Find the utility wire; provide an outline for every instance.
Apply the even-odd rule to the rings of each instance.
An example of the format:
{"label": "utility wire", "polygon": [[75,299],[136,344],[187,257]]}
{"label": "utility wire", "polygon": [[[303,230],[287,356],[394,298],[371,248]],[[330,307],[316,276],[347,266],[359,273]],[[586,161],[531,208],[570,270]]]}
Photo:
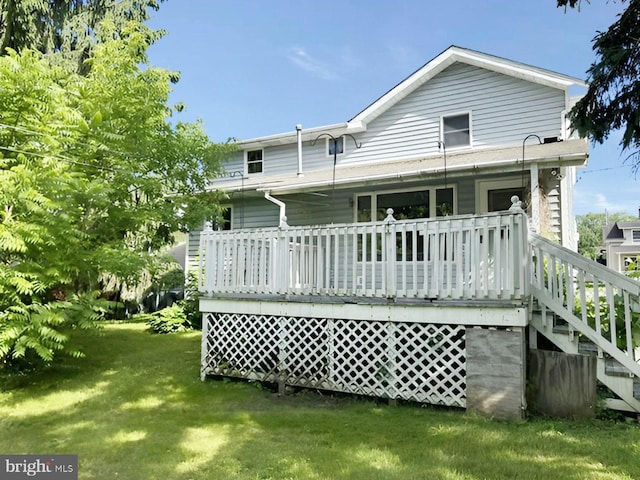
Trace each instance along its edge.
{"label": "utility wire", "polygon": [[104,170],[107,170],[115,172],[117,171],[116,169],[109,167],[81,162],[76,161],[66,157],[56,154],[45,154],[17,149],[16,148],[0,146],[0,150],[10,151],[11,152],[24,154],[42,158],[52,158],[64,161],[71,164]]}
{"label": "utility wire", "polygon": [[602,168],[600,169],[586,170],[579,173],[581,174],[577,177],[576,181],[576,185],[581,178],[586,174],[594,173],[598,172],[607,171],[623,168],[632,167],[628,165],[618,165],[620,166]]}

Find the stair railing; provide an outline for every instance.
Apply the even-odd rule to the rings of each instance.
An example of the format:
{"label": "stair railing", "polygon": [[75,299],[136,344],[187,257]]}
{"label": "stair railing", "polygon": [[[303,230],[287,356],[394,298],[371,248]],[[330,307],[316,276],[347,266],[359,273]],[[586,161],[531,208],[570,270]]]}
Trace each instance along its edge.
{"label": "stair railing", "polygon": [[597,346],[599,355],[606,353],[627,368],[630,372],[640,377],[640,351],[637,347],[640,340],[640,283],[544,238],[536,234],[530,234],[533,261],[532,278],[532,294],[543,309],[547,308],[566,321],[571,329],[580,333]]}

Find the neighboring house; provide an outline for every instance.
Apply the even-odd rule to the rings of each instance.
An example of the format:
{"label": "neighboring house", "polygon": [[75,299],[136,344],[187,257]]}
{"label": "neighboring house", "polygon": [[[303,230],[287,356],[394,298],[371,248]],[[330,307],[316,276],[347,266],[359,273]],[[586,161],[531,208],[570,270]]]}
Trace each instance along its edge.
{"label": "neighboring house", "polygon": [[608,268],[624,273],[631,262],[635,262],[640,255],[640,220],[635,221],[616,222],[605,225],[603,229],[603,239],[607,264]]}
{"label": "neighboring house", "polygon": [[[571,330],[572,341],[580,333],[597,342],[602,361],[610,355],[640,377],[640,367],[612,340],[595,338],[607,330],[586,321],[579,313],[588,311],[584,278],[598,268],[575,253],[577,241],[571,202],[577,169],[587,163],[588,141],[570,133],[565,115],[573,103],[568,87],[585,84],[576,78],[452,45],[347,122],[241,141],[239,154],[226,165],[227,176],[213,180],[210,187],[230,194],[225,217],[189,235],[188,259],[199,271],[203,324],[201,375],[229,375],[287,384],[462,407],[506,417],[521,416],[527,407],[524,394],[527,346],[535,347],[537,336],[551,337],[550,313],[576,324]],[[629,294],[625,312],[634,306],[638,285],[626,278],[597,273],[603,282]],[[640,404],[628,390],[634,380],[628,375],[621,382],[626,407],[640,409]],[[573,352],[579,345],[552,339],[566,351]]]}

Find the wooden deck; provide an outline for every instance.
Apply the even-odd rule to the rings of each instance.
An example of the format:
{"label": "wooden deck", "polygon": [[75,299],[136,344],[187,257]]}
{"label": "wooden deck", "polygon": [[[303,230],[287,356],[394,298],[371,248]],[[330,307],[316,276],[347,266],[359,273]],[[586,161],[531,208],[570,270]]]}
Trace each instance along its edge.
{"label": "wooden deck", "polygon": [[[640,315],[640,284],[529,232],[526,215],[517,212],[398,221],[390,214],[384,222],[292,227],[221,232],[206,231],[201,234],[199,274],[203,320],[201,375],[221,375],[389,398],[461,407],[508,418],[519,418],[525,410],[526,331],[529,327],[530,348],[536,348],[535,337],[542,334],[568,354],[580,353],[588,341],[597,357],[598,379],[617,394],[621,405],[640,413],[640,371],[636,337]],[[565,334],[556,333],[556,320],[565,320]],[[612,361],[621,368],[622,374],[610,372]]]}

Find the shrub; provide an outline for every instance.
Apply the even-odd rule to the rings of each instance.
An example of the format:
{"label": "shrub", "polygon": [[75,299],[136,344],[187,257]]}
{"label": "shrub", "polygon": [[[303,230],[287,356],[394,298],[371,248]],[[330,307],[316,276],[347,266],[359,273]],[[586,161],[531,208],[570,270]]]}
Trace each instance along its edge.
{"label": "shrub", "polygon": [[192,325],[187,318],[182,302],[179,302],[153,313],[144,315],[141,317],[145,318],[150,329],[153,333],[166,334],[186,331],[192,329]]}
{"label": "shrub", "polygon": [[193,328],[200,329],[202,328],[202,317],[199,306],[200,293],[198,287],[198,281],[194,271],[188,271],[185,286],[185,292],[183,306],[187,320],[189,321]]}

